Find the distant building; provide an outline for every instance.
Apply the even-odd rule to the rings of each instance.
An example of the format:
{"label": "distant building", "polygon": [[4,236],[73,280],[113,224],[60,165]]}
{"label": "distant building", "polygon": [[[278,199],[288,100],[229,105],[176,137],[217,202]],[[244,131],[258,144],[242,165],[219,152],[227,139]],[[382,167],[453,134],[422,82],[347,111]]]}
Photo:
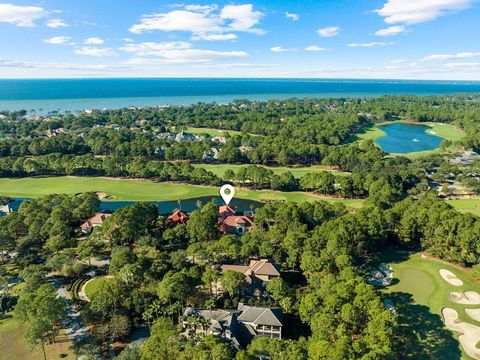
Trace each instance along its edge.
{"label": "distant building", "polygon": [[0,205],[0,216],[6,214],[8,214],[13,212],[13,208],[8,204],[4,205]]}
{"label": "distant building", "polygon": [[217,148],[213,147],[208,150],[209,151],[204,151],[204,153],[202,157],[202,160],[216,160],[218,159],[219,151]]}
{"label": "distant building", "polygon": [[81,226],[82,232],[87,233],[88,233],[95,227],[101,226],[106,219],[111,216],[111,214],[99,212],[89,219],[84,223]]}
{"label": "distant building", "polygon": [[253,150],[253,148],[249,146],[248,146],[243,145],[239,147],[239,149],[242,154]]}
{"label": "distant building", "polygon": [[189,216],[186,212],[179,210],[177,210],[171,215],[167,218],[166,223],[167,226],[174,227],[180,224],[187,224],[185,223],[189,220]]}
{"label": "distant building", "polygon": [[451,164],[458,165],[463,165],[467,166],[468,165],[472,165],[474,161],[480,158],[480,156],[477,152],[473,151],[467,151],[451,160],[450,161]]}
{"label": "distant building", "polygon": [[212,141],[217,143],[220,144],[226,144],[226,137],[222,136],[216,136],[211,138]]}
{"label": "distant building", "polygon": [[174,140],[176,136],[176,134],[171,132],[162,132],[157,135],[157,138],[163,140]]}
{"label": "distant building", "polygon": [[0,120],[6,120],[7,118],[8,117],[2,114],[0,114]]}
{"label": "distant building", "polygon": [[202,137],[192,133],[188,133],[184,131],[182,131],[177,134],[176,133],[175,140],[176,142],[193,141],[198,141],[202,139]]}
{"label": "distant building", "polygon": [[281,340],[282,336],[283,318],[283,314],[281,309],[276,307],[259,307],[251,306],[239,303],[237,310],[225,310],[221,309],[211,310],[207,310],[191,308],[187,308],[183,314],[182,323],[185,336],[189,337],[200,334],[205,335],[211,334],[219,337],[232,344],[235,348],[239,349],[248,345],[254,338],[265,337]]}

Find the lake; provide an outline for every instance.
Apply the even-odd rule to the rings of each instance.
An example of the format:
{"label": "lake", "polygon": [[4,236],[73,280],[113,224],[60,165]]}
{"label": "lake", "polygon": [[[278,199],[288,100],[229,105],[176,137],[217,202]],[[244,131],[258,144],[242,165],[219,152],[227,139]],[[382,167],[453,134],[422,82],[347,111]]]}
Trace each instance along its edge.
{"label": "lake", "polygon": [[414,152],[433,150],[439,147],[443,139],[444,138],[425,132],[431,128],[423,125],[404,123],[399,122],[378,127],[387,134],[375,141],[386,153],[406,154]]}
{"label": "lake", "polygon": [[132,106],[184,105],[202,102],[228,103],[235,99],[263,100],[291,98],[358,97],[367,97],[399,94],[426,95],[480,92],[480,81],[425,81],[403,80],[363,80],[341,79],[275,79],[195,78],[136,78],[111,79],[0,79],[0,110],[33,110],[37,113],[47,113],[51,111],[79,111],[89,108],[120,108]]}
{"label": "lake", "polygon": [[[176,201],[147,202],[158,205],[160,215],[167,215],[172,213],[176,209],[182,209],[183,211],[190,212],[198,209],[197,204],[199,202],[205,204],[212,200],[218,205],[224,205],[223,200],[217,196],[207,196],[203,197],[194,198]],[[249,211],[257,209],[265,205],[261,202],[234,198],[229,204],[240,213],[245,211]],[[111,212],[121,208],[135,204],[138,202],[130,201],[101,201],[99,208],[100,211]],[[10,203],[13,210],[17,210],[21,203],[30,199],[22,198],[14,198],[14,201]]]}

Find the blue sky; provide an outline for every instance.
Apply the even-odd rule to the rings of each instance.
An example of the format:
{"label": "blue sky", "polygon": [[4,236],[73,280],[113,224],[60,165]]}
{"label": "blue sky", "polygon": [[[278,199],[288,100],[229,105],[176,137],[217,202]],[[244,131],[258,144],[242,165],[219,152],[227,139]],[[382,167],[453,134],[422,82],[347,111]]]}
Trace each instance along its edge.
{"label": "blue sky", "polygon": [[211,1],[176,2],[145,0],[43,0],[11,1],[4,3],[0,1],[0,78],[91,77],[275,77],[344,78],[436,79],[480,80],[480,4],[475,0],[339,0],[293,1],[271,0],[236,2]]}

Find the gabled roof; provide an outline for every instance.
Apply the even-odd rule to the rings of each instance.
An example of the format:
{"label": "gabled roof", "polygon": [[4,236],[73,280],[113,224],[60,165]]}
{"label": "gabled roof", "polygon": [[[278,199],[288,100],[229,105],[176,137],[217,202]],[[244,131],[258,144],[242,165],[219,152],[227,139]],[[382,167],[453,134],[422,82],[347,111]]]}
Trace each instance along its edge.
{"label": "gabled roof", "polygon": [[177,210],[171,215],[166,219],[167,224],[186,224],[189,218],[189,216],[186,212],[179,210]]}
{"label": "gabled roof", "polygon": [[249,227],[253,225],[253,223],[252,219],[246,216],[227,216],[222,222],[220,226],[220,232],[226,233],[228,232],[233,228],[235,228],[239,225],[244,225],[245,227]]}
{"label": "gabled roof", "polygon": [[106,219],[111,216],[111,214],[98,212],[100,213],[97,213],[92,217],[86,221],[86,222],[81,225],[81,228],[93,228],[91,227],[102,225],[105,220]]}
{"label": "gabled roof", "polygon": [[250,263],[249,268],[250,272],[256,275],[281,276],[276,266],[268,260],[266,259],[262,259],[260,260],[251,260]]}
{"label": "gabled roof", "polygon": [[239,303],[238,307],[238,311],[240,311],[240,315],[238,316],[238,320],[242,322],[252,323],[256,325],[279,326],[283,326],[282,322],[283,318],[282,312],[280,308],[273,308],[255,307],[242,304],[244,303]]}
{"label": "gabled roof", "polygon": [[224,205],[219,207],[219,215],[221,216],[226,214],[231,215],[235,215],[236,211],[231,207],[228,205]]}

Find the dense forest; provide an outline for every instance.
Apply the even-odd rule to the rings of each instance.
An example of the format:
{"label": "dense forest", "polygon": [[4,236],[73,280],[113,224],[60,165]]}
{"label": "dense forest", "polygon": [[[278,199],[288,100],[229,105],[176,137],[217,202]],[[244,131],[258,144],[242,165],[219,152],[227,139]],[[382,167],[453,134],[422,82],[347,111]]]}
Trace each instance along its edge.
{"label": "dense forest", "polygon": [[[104,217],[98,226],[82,227],[97,215],[100,200],[95,192],[72,195],[54,194],[22,202],[19,209],[0,217],[0,243],[1,259],[0,276],[1,285],[0,312],[11,312],[24,324],[27,344],[43,346],[56,340],[71,309],[60,295],[62,290],[71,294],[71,302],[90,331],[75,346],[75,353],[87,359],[115,358],[120,360],[219,359],[256,360],[339,359],[401,359],[424,355],[422,339],[400,324],[400,314],[385,307],[385,293],[367,281],[373,263],[387,248],[405,253],[423,251],[439,259],[461,265],[480,279],[480,217],[459,213],[432,191],[432,182],[458,181],[480,191],[476,175],[480,168],[478,160],[466,169],[451,163],[451,148],[480,151],[480,105],[478,96],[460,95],[425,97],[400,96],[360,99],[295,99],[261,102],[237,101],[227,105],[207,104],[138,109],[134,108],[38,116],[25,112],[1,112],[6,118],[0,122],[0,177],[55,176],[65,175],[122,177],[216,185],[227,182],[254,189],[272,189],[282,191],[305,191],[348,198],[365,198],[363,208],[353,210],[338,202],[267,202],[253,214],[235,217],[253,222],[242,236],[219,230],[224,217],[215,203],[199,203],[186,220],[173,223],[159,214],[156,204],[140,203],[123,207]],[[355,136],[377,123],[397,120],[451,123],[465,129],[466,137],[453,143],[444,140],[441,152],[417,158],[387,155],[370,140],[356,141]],[[244,346],[234,346],[223,338],[212,335],[185,335],[184,323],[196,329],[210,324],[199,316],[185,317],[186,309],[239,309],[243,304],[282,311],[284,330],[282,339],[259,337]],[[248,267],[252,260],[266,259],[277,267],[279,275],[252,292],[252,279],[237,271],[222,271],[222,265]],[[289,170],[279,175],[265,165],[320,165],[343,172],[319,171],[296,177]],[[233,132],[218,137],[207,135],[176,139],[187,127],[224,129]],[[202,168],[202,164],[246,164],[219,176]],[[87,300],[79,294],[92,273],[103,280]],[[142,345],[125,346],[137,329],[147,329],[149,335]],[[18,280],[22,284],[15,292],[8,285]],[[218,149],[218,158],[208,155],[212,148]],[[447,341],[443,326],[435,330]],[[0,197],[0,205],[9,204],[8,197]]]}

